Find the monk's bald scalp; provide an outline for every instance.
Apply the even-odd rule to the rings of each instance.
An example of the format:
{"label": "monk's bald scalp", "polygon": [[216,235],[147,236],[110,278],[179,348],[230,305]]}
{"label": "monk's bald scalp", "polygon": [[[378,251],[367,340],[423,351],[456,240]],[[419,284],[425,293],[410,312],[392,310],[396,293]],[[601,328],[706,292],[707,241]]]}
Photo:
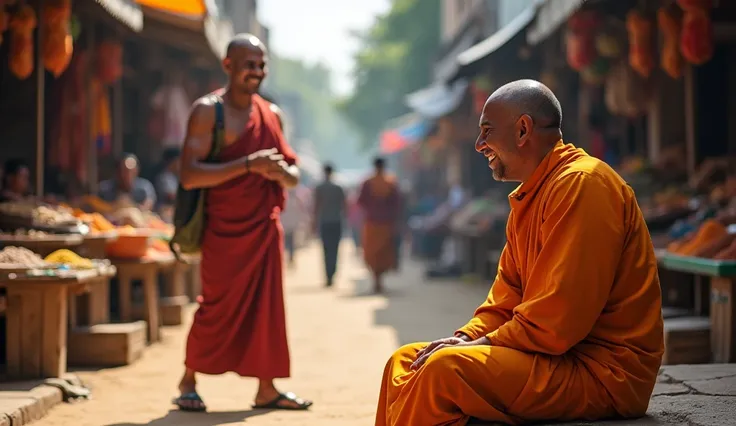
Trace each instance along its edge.
{"label": "monk's bald scalp", "polygon": [[265,54],[267,53],[267,49],[264,43],[256,36],[248,33],[242,33],[234,36],[227,46],[226,57],[230,57],[236,51],[242,49],[254,51],[259,51]]}
{"label": "monk's bald scalp", "polygon": [[535,80],[526,79],[511,82],[497,89],[488,99],[486,103],[500,103],[510,108],[519,116],[526,114],[532,117],[535,123],[543,128],[554,128],[561,129],[562,123],[562,110],[560,102],[551,90],[543,84]]}

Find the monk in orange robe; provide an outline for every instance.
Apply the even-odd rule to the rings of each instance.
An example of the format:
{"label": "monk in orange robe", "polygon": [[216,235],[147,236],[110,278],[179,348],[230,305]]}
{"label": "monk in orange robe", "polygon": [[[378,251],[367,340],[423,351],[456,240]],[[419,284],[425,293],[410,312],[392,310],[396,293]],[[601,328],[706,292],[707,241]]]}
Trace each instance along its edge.
{"label": "monk in orange robe", "polygon": [[[294,187],[298,182],[297,157],[284,139],[278,108],[256,94],[266,74],[266,49],[260,40],[250,34],[237,35],[230,43],[223,64],[230,79],[227,88],[196,101],[191,112],[181,162],[181,184],[185,189],[206,188],[206,221],[201,250],[202,295],[187,342],[184,375],[179,383],[180,396],[173,401],[181,410],[202,412],[207,408],[196,390],[196,373],[221,374],[228,372],[260,379],[254,407],[274,409],[306,409],[312,404],[292,394],[278,391],[273,379],[290,377],[290,362],[286,331],[282,279],[282,229],[279,218],[285,202],[284,188]],[[216,163],[206,163],[213,141],[213,128],[223,125],[224,139]],[[220,106],[224,123],[216,118]]]}
{"label": "monk in orange robe", "polygon": [[396,236],[398,231],[397,227],[400,213],[400,192],[395,178],[387,173],[385,169],[385,162],[383,158],[375,158],[374,163],[375,173],[362,184],[358,199],[358,203],[365,213],[362,238],[364,260],[373,275],[374,281],[374,291],[379,294],[383,289],[383,275],[387,272],[396,268],[397,258]]}
{"label": "monk in orange robe", "polygon": [[501,87],[488,98],[480,119],[480,133],[474,148],[487,158],[495,180],[523,182],[508,198],[512,207],[507,226],[507,242],[499,261],[498,272],[486,301],[477,310],[474,317],[451,337],[428,343],[408,344],[394,353],[385,368],[375,424],[379,426],[464,425],[472,418],[510,424],[558,420],[562,421],[644,416],[646,412],[664,350],[660,290],[656,259],[648,230],[631,188],[607,164],[562,141],[560,104],[552,92],[538,81],[520,80]]}

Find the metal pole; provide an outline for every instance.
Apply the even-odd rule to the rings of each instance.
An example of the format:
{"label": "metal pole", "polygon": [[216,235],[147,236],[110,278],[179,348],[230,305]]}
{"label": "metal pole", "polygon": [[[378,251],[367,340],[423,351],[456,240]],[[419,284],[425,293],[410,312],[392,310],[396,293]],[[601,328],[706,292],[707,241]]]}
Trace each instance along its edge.
{"label": "metal pole", "polygon": [[44,34],[42,22],[42,6],[43,0],[37,0],[37,11],[38,23],[36,38],[36,52],[35,62],[37,82],[36,117],[36,168],[35,172],[36,188],[36,196],[44,196],[45,146],[45,71],[43,61],[43,42]]}

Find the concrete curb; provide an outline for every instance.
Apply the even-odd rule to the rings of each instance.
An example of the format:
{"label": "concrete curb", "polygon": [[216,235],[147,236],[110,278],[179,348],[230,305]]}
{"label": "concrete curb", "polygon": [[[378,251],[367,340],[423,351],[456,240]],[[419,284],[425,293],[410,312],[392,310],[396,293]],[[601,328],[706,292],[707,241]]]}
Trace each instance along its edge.
{"label": "concrete curb", "polygon": [[19,426],[26,425],[32,422],[40,419],[47,415],[50,409],[63,401],[63,396],[61,390],[57,388],[45,385],[41,385],[33,388],[29,391],[0,391],[0,426]]}

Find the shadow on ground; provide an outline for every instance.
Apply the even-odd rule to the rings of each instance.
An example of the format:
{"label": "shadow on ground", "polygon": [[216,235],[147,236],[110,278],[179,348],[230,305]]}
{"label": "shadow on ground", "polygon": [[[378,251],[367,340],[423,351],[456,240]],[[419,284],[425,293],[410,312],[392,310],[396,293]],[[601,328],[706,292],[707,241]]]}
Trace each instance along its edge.
{"label": "shadow on ground", "polygon": [[248,419],[269,413],[269,410],[254,410],[230,411],[199,413],[185,412],[177,410],[171,410],[165,416],[147,423],[118,423],[106,425],[107,426],[212,426],[234,424],[238,424],[244,422]]}
{"label": "shadow on ground", "polygon": [[[390,275],[386,282],[387,291],[385,295],[386,306],[375,311],[375,325],[392,326],[396,331],[398,340],[400,345],[420,341],[428,341],[452,335],[456,329],[462,326],[472,317],[475,310],[486,298],[491,284],[487,281],[439,280],[431,280],[424,277],[424,264],[418,261],[408,259],[403,262],[400,272]],[[370,289],[368,282],[356,284],[356,294],[362,294]]]}

